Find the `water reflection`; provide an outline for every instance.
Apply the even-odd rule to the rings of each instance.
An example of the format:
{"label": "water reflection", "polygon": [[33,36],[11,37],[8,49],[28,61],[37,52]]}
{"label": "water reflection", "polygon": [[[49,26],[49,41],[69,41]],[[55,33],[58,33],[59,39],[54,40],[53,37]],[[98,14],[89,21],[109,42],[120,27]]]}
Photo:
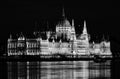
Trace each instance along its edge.
{"label": "water reflection", "polygon": [[112,62],[108,61],[104,63],[96,63],[93,61],[54,61],[44,62],[46,61],[41,62],[37,61],[38,62],[7,62],[8,66],[8,79],[97,79],[101,78],[110,79],[111,77],[111,68],[110,68],[111,63]]}

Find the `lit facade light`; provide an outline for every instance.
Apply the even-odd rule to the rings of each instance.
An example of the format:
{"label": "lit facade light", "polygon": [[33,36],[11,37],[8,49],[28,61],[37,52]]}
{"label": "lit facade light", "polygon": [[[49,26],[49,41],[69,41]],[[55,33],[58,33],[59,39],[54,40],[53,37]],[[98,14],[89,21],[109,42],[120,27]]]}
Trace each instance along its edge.
{"label": "lit facade light", "polygon": [[[56,53],[63,54],[73,54],[71,53],[78,55],[76,54],[81,55],[89,55],[91,51],[94,54],[98,54],[98,53],[102,55],[102,54],[106,55],[110,55],[111,54],[110,47],[110,42],[101,41],[103,42],[96,44],[98,43],[89,43],[90,37],[90,36],[87,31],[86,21],[84,21],[83,33],[81,35],[80,34],[78,38],[76,37],[76,33],[74,25],[74,21],[72,19],[72,26],[70,23],[67,19],[65,20],[64,20],[62,24],[58,24],[56,27],[56,31],[55,34],[51,35],[52,33],[50,32],[44,32],[44,34],[46,33],[47,39],[43,39],[42,37],[39,37],[36,39],[37,38],[27,39],[24,37],[20,37],[17,39],[16,40],[18,41],[13,41],[13,39],[8,39],[8,47],[6,48],[11,49],[15,49],[19,50],[17,49],[24,47],[26,52],[26,55],[43,55],[58,54]],[[65,42],[62,40],[56,42],[56,38],[57,40],[59,36],[62,36],[60,35],[64,35],[64,38],[67,38],[67,41],[69,38],[69,41],[67,42]],[[13,53],[13,50],[9,50],[8,54],[9,56],[12,55],[21,55],[24,53]],[[52,38],[52,41],[49,41],[50,38]]]}

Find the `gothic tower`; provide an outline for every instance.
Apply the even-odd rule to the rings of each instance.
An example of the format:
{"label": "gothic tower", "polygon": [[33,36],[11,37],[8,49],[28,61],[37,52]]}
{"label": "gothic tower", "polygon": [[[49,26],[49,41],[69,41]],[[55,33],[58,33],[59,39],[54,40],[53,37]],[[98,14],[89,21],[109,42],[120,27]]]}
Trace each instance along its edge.
{"label": "gothic tower", "polygon": [[81,35],[84,41],[89,42],[89,36],[87,32],[86,23],[86,21],[84,21],[84,25],[82,35]]}
{"label": "gothic tower", "polygon": [[89,36],[87,32],[86,23],[86,21],[84,21],[84,25],[82,34],[81,35],[81,39],[84,46],[84,47],[89,48]]}
{"label": "gothic tower", "polygon": [[72,18],[72,22],[71,31],[71,40],[76,40],[75,28],[74,24],[74,20]]}

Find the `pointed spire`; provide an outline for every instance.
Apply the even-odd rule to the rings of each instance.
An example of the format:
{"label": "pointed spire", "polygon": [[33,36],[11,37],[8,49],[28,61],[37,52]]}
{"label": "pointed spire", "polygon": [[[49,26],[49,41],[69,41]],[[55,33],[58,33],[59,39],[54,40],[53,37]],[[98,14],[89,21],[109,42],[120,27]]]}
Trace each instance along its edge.
{"label": "pointed spire", "polygon": [[65,14],[64,7],[63,8],[62,14],[63,18],[65,18]]}
{"label": "pointed spire", "polygon": [[72,19],[72,26],[74,26],[74,19]]}
{"label": "pointed spire", "polygon": [[84,19],[84,23],[83,34],[87,34],[86,22]]}

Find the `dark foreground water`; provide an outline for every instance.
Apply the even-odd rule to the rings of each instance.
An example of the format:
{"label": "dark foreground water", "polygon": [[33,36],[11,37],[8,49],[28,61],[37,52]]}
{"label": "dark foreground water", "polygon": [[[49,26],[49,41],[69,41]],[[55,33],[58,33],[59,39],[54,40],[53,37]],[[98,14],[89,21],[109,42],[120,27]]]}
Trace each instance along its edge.
{"label": "dark foreground water", "polygon": [[120,71],[119,72],[120,62],[118,61],[109,61],[102,63],[97,63],[93,61],[41,61],[43,62],[37,61],[33,61],[35,62],[0,62],[0,79],[119,79]]}

